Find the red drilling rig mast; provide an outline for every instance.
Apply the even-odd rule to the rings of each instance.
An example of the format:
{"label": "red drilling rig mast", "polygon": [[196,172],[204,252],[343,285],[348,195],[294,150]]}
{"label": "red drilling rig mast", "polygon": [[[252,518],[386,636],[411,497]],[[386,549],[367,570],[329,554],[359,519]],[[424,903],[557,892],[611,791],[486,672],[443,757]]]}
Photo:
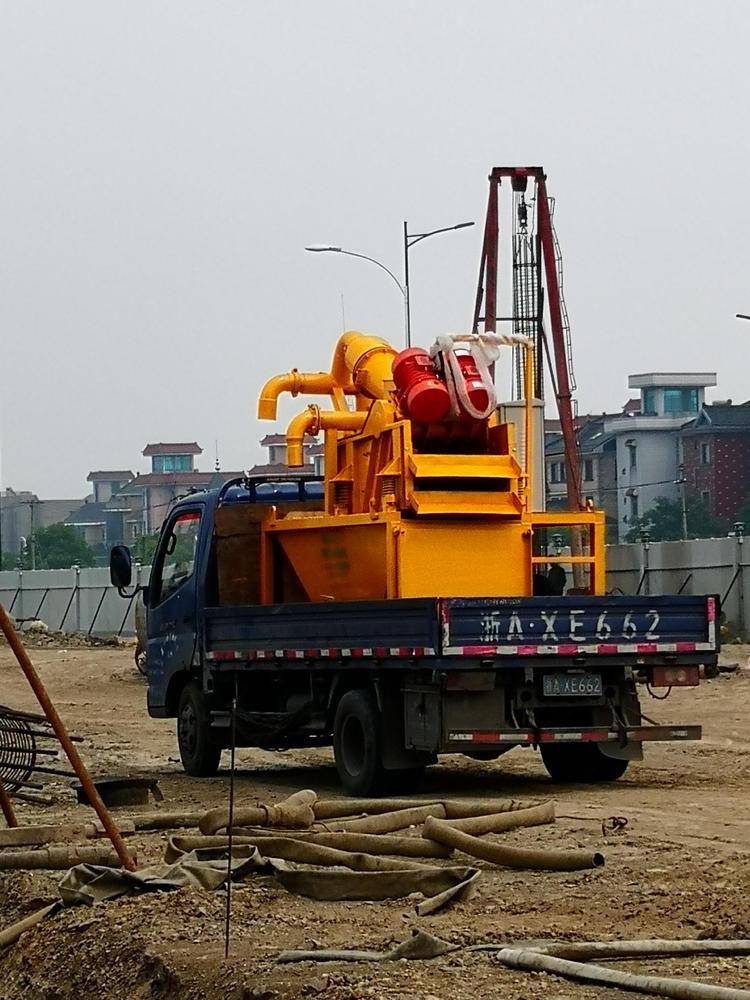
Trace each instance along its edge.
{"label": "red drilling rig mast", "polygon": [[[535,343],[534,389],[537,397],[543,399],[543,362],[546,357],[555,392],[565,451],[567,496],[570,510],[582,509],[577,442],[571,394],[575,387],[567,317],[562,291],[561,257],[552,222],[553,203],[547,193],[545,173],[541,167],[494,167],[489,176],[490,188],[473,324],[473,331],[495,332],[498,322],[513,323],[513,332],[531,336]],[[498,287],[500,283],[500,214],[499,193],[503,179],[509,179],[513,200],[513,214],[511,227],[513,284],[513,307],[509,315],[498,315]],[[552,351],[544,327],[545,281]],[[521,369],[516,368],[516,383]]]}

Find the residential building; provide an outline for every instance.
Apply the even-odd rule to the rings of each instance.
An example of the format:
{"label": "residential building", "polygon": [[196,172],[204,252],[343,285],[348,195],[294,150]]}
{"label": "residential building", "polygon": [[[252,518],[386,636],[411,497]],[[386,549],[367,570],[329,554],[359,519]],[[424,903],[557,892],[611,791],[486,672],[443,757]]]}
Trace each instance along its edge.
{"label": "residential building", "polygon": [[682,471],[686,496],[704,500],[714,516],[734,520],[739,509],[750,494],[750,402],[734,406],[730,400],[702,406],[697,416],[682,427],[680,434]]}
{"label": "residential building", "polygon": [[[616,438],[604,430],[605,422],[611,416],[603,414],[597,417],[591,416],[577,420],[577,433],[581,495],[584,502],[590,502],[594,508],[605,511],[608,540],[617,538]],[[567,509],[567,468],[563,438],[561,434],[548,434],[545,449],[547,509],[552,510]]]}
{"label": "residential building", "polygon": [[[267,434],[260,442],[261,446],[268,449],[268,463],[255,466],[249,470],[251,474],[280,474],[284,472],[302,474],[301,469],[292,470],[287,464],[287,454],[286,435],[279,433]],[[324,445],[311,435],[305,435],[304,452],[305,466],[312,465],[314,474],[323,475],[323,461]],[[309,474],[311,469],[304,467],[304,474]]]}
{"label": "residential building", "polygon": [[82,499],[40,499],[35,493],[28,491],[15,491],[8,487],[0,493],[0,551],[6,555],[18,556],[24,540],[28,540],[32,532],[64,520],[72,511],[81,505]]}
{"label": "residential building", "polygon": [[716,385],[716,373],[646,373],[628,376],[629,388],[640,390],[640,410],[604,420],[604,432],[615,439],[618,537],[623,540],[633,521],[647,511],[659,496],[677,500],[680,494],[680,428],[691,418],[695,417],[704,405],[706,388]]}
{"label": "residential building", "polygon": [[106,503],[128,482],[134,478],[134,474],[131,470],[117,471],[93,471],[88,474],[87,481],[93,484],[93,500],[98,503]]}

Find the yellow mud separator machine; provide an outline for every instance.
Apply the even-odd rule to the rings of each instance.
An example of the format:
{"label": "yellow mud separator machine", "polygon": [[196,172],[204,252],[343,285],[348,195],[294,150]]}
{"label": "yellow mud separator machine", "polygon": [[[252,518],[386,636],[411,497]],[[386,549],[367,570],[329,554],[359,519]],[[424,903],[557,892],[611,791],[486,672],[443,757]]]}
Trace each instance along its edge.
{"label": "yellow mud separator machine", "polygon": [[[325,496],[324,512],[306,511],[277,518],[271,512],[261,531],[262,604],[294,599],[313,602],[425,597],[531,596],[535,593],[552,593],[540,568],[562,562],[581,566],[586,593],[604,593],[604,514],[593,511],[548,514],[532,510],[533,343],[526,337],[489,333],[439,337],[429,351],[415,347],[399,352],[381,338],[348,331],[338,341],[329,372],[304,374],[295,370],[268,380],[260,395],[258,418],[274,420],[279,394],[329,396],[331,409],[311,405],[291,422],[287,431],[288,465],[302,467],[304,437],[324,432]],[[520,449],[513,424],[500,421],[491,370],[503,351],[514,347],[525,350],[524,425]],[[548,556],[534,543],[536,531],[547,527],[577,529],[576,556]]]}

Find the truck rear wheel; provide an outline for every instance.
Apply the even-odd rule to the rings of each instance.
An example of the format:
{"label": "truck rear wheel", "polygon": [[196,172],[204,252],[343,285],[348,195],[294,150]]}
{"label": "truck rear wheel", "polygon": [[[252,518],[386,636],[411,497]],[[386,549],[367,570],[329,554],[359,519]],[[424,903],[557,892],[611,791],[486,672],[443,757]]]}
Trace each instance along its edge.
{"label": "truck rear wheel", "polygon": [[596,743],[560,744],[548,743],[540,746],[542,759],[546,769],[553,781],[561,783],[590,783],[615,781],[624,774],[629,764],[629,760],[608,757],[603,754]]}
{"label": "truck rear wheel", "polygon": [[189,775],[197,777],[208,777],[216,775],[220,762],[221,748],[212,738],[209,713],[204,694],[199,685],[193,680],[186,684],[181,693],[178,705],[177,728],[178,743],[180,755],[185,772]]}
{"label": "truck rear wheel", "polygon": [[384,782],[380,728],[380,715],[374,693],[365,689],[354,689],[345,693],[338,704],[334,722],[334,757],[341,782],[346,792],[353,796],[375,796],[381,792]]}

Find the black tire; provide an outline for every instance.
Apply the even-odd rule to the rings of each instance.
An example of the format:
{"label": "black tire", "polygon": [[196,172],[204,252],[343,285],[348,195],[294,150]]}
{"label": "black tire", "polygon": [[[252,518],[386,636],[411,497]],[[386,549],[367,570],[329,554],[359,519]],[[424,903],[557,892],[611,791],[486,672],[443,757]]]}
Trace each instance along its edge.
{"label": "black tire", "polygon": [[563,744],[547,743],[540,746],[543,763],[552,780],[559,783],[591,783],[615,781],[624,774],[630,760],[606,757],[595,743]]}
{"label": "black tire", "polygon": [[346,792],[350,795],[368,797],[380,794],[384,785],[385,774],[382,763],[382,749],[380,713],[373,692],[365,689],[354,689],[345,693],[338,704],[334,722],[334,756],[340,780]]}
{"label": "black tire", "polygon": [[199,685],[193,680],[186,684],[181,693],[178,705],[177,732],[179,750],[184,770],[188,775],[199,777],[210,777],[216,774],[219,766],[222,748],[212,737],[210,726],[210,717],[205,697]]}

